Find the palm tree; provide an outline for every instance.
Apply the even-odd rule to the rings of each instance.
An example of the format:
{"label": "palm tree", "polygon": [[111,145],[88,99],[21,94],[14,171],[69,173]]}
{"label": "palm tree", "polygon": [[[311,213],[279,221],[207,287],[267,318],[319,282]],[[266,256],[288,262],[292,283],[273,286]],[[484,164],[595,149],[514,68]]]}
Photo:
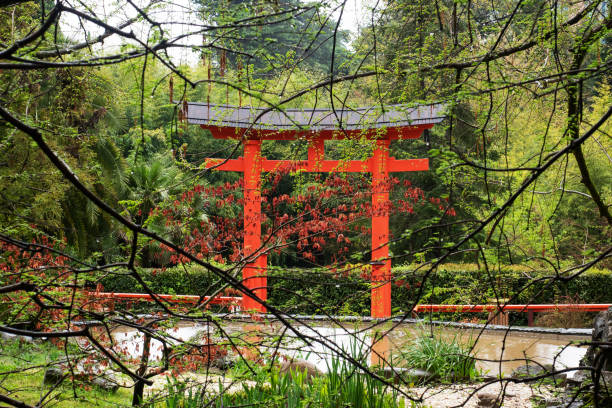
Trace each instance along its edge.
{"label": "palm tree", "polygon": [[[119,224],[107,214],[102,212],[79,192],[73,188],[67,192],[66,198],[62,201],[64,233],[69,245],[73,247],[80,256],[88,258],[98,258],[105,261],[120,253],[117,244],[117,239],[121,236]],[[110,139],[102,137],[96,140],[92,147],[96,159],[94,171],[98,176],[93,182],[92,188],[98,196],[113,207],[117,208],[121,199],[127,193],[126,174],[127,164],[114,144]]]}

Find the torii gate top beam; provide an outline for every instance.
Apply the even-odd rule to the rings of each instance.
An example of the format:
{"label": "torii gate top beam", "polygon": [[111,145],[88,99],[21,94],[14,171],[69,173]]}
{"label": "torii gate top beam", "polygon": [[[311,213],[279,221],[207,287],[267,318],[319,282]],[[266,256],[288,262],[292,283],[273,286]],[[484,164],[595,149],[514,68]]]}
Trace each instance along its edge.
{"label": "torii gate top beam", "polygon": [[211,130],[214,137],[224,139],[278,140],[313,139],[322,140],[352,138],[387,139],[411,139],[418,138],[424,129],[430,128],[444,119],[443,111],[445,107],[440,104],[414,106],[400,105],[387,105],[384,111],[377,107],[347,109],[288,109],[281,111],[263,108],[243,107],[192,102],[184,102],[181,114],[190,124],[198,124],[203,128]]}

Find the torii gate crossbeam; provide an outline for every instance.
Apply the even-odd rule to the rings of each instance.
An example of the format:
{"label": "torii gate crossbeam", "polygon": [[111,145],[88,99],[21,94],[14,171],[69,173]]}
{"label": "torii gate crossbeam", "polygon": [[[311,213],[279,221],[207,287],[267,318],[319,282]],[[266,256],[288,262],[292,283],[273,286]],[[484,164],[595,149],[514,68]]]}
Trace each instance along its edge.
{"label": "torii gate crossbeam", "polygon": [[[216,170],[244,172],[244,233],[243,256],[256,258],[243,268],[243,282],[261,300],[267,300],[266,278],[267,258],[262,252],[261,229],[261,173],[285,169],[310,172],[359,172],[372,174],[372,270],[371,317],[384,318],[391,316],[391,261],[389,257],[389,194],[387,181],[390,172],[425,171],[429,169],[429,159],[399,160],[389,156],[390,141],[394,139],[414,139],[443,119],[439,114],[442,109],[440,105],[412,108],[407,111],[388,111],[377,117],[374,123],[360,123],[364,115],[358,116],[355,124],[355,109],[348,112],[340,111],[340,116],[346,119],[341,130],[334,128],[333,118],[338,118],[338,111],[332,117],[329,111],[311,110],[307,130],[294,130],[286,128],[288,122],[294,126],[304,122],[304,111],[285,111],[281,117],[266,117],[266,113],[259,109],[185,103],[181,115],[190,122],[210,131],[216,139],[243,139],[243,156],[236,159],[208,159],[205,166]],[[355,161],[324,160],[324,141],[351,137],[372,139],[375,144],[373,155],[369,160]],[[268,160],[261,156],[261,140],[293,140],[304,137],[309,141],[308,160]],[[243,309],[265,313],[265,308],[254,298],[243,296]],[[313,127],[313,116],[316,120]]]}

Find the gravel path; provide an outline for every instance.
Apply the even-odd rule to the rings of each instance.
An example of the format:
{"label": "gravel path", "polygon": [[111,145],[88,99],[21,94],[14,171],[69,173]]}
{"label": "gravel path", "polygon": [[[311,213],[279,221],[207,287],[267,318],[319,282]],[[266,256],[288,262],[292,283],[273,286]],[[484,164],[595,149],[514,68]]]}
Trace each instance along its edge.
{"label": "gravel path", "polygon": [[[480,407],[479,403],[480,395],[487,394],[494,399],[501,394],[501,387],[499,383],[495,383],[483,387],[484,384],[476,384],[470,385],[466,384],[425,387],[418,387],[409,389],[409,393],[414,396],[423,398],[423,403],[419,406],[424,407],[440,408],[461,407],[469,408]],[[525,384],[507,383],[506,386],[502,407],[511,408],[520,408],[533,407],[530,398],[535,395],[549,399],[552,395],[551,389],[547,387],[535,387]]]}

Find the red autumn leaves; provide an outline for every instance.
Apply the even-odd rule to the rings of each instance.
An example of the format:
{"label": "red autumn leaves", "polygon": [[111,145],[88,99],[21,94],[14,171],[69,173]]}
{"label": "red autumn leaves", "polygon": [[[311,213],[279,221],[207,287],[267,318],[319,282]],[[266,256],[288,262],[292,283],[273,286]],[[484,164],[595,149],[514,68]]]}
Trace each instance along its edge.
{"label": "red autumn leaves", "polygon": [[[300,257],[313,263],[326,262],[342,262],[355,249],[369,244],[371,227],[370,218],[380,213],[409,215],[414,213],[416,205],[425,205],[429,203],[447,215],[454,216],[456,211],[440,198],[427,197],[423,190],[392,176],[383,185],[377,186],[390,192],[391,199],[388,205],[372,207],[372,185],[369,177],[356,175],[311,175],[301,180],[301,175],[290,177],[285,173],[269,173],[262,184],[261,199],[261,210],[262,240],[270,251],[296,253]],[[213,259],[220,262],[229,261],[234,262],[241,259],[244,233],[242,179],[237,182],[208,187],[197,185],[185,192],[171,206],[159,211],[164,218],[166,227],[183,231],[183,247],[200,258]],[[195,213],[190,207],[192,203],[204,200],[208,221],[189,219]],[[171,263],[175,264],[184,260],[172,253]]]}

